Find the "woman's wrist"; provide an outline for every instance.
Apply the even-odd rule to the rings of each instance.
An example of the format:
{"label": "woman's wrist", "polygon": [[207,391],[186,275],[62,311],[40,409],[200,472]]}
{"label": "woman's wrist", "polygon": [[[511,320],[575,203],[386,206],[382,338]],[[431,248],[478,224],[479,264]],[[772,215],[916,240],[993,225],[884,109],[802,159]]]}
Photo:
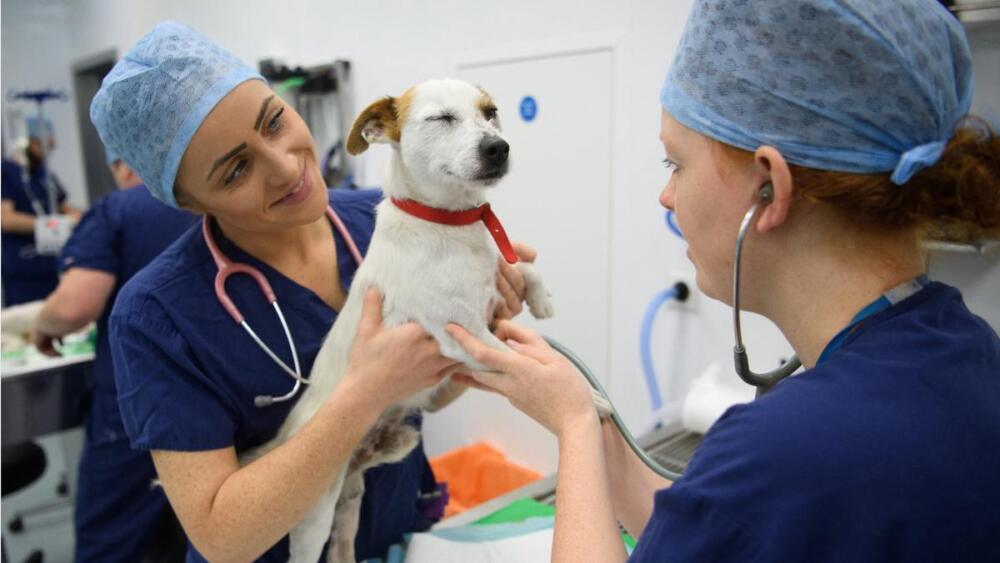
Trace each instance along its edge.
{"label": "woman's wrist", "polygon": [[593,433],[600,433],[600,419],[595,409],[590,409],[567,417],[562,426],[556,433],[558,439],[561,441],[565,439],[574,439],[580,436],[587,436]]}
{"label": "woman's wrist", "polygon": [[348,374],[342,379],[328,399],[326,404],[343,413],[345,415],[364,422],[368,426],[374,423],[388,405],[382,400],[382,396],[377,391],[369,389],[360,378]]}

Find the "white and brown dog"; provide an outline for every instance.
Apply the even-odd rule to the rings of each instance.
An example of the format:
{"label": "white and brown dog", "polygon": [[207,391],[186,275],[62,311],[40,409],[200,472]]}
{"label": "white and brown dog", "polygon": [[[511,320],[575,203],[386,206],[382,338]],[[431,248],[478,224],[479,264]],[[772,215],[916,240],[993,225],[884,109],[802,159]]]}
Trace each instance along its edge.
{"label": "white and brown dog", "polygon": [[[379,99],[364,110],[355,122],[346,145],[351,155],[363,152],[373,143],[389,143],[392,152],[383,189],[387,198],[379,204],[374,232],[367,255],[355,275],[346,303],[317,356],[308,386],[273,440],[241,455],[244,466],[277,447],[303,426],[325,402],[346,371],[366,290],[373,285],[383,293],[383,322],[387,327],[416,320],[436,339],[443,354],[475,369],[480,367],[444,330],[449,321],[458,323],[489,344],[504,346],[488,329],[500,297],[496,285],[500,247],[510,263],[516,260],[501,228],[486,203],[486,192],[508,173],[508,143],[503,139],[495,105],[487,93],[459,80],[433,80],[411,88],[399,97]],[[354,545],[366,468],[402,460],[419,442],[419,432],[404,421],[415,409],[436,410],[455,400],[465,387],[446,381],[387,410],[357,447],[349,463],[307,517],[290,534],[290,561],[314,563],[320,558],[323,546],[333,531],[328,561],[354,562]],[[545,318],[553,314],[550,298],[532,264],[518,263],[526,281],[526,301],[534,317]]]}

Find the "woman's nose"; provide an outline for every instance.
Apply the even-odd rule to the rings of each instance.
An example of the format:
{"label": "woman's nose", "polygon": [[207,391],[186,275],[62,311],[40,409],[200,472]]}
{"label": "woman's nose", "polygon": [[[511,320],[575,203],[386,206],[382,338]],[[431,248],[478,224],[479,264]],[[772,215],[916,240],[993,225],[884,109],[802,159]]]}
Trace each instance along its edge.
{"label": "woman's nose", "polygon": [[674,201],[675,191],[672,179],[664,186],[659,197],[659,203],[664,207],[671,210],[674,210]]}
{"label": "woman's nose", "polygon": [[285,148],[276,148],[268,152],[266,164],[268,168],[267,180],[269,185],[275,187],[283,187],[298,181],[302,174],[301,163],[296,153]]}

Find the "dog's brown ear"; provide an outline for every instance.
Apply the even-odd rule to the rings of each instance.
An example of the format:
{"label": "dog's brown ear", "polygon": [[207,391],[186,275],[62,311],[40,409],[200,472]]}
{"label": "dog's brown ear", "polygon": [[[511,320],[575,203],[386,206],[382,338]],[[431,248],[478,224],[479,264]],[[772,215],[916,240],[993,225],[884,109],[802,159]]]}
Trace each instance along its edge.
{"label": "dog's brown ear", "polygon": [[386,97],[369,105],[355,120],[347,140],[347,152],[353,156],[359,154],[368,149],[370,143],[386,143],[390,141],[399,141],[400,136],[396,100],[392,97]]}

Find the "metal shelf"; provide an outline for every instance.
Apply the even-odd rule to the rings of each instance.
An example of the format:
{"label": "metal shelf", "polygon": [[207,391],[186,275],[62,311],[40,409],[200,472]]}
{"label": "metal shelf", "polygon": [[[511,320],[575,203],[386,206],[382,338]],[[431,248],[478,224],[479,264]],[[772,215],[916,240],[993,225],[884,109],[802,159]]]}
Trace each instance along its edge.
{"label": "metal shelf", "polygon": [[949,8],[963,24],[972,24],[993,23],[1000,22],[1000,1],[992,0],[956,0]]}
{"label": "metal shelf", "polygon": [[935,251],[959,253],[971,253],[983,255],[990,253],[1000,247],[1000,240],[986,240],[973,243],[961,243],[942,241],[928,241],[924,242],[924,248],[928,250]]}

